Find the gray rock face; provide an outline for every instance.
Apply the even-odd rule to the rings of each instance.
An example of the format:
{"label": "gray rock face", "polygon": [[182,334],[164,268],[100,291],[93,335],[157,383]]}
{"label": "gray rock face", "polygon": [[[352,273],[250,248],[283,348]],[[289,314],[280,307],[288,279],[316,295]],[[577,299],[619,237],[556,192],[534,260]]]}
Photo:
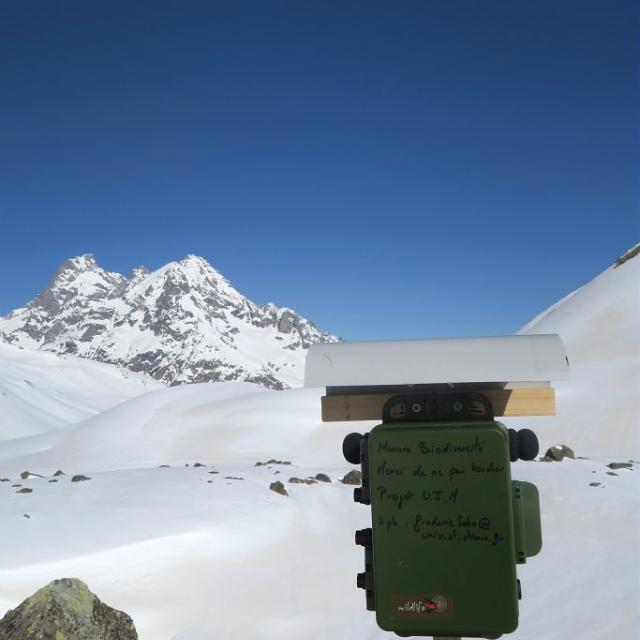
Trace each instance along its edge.
{"label": "gray rock face", "polygon": [[54,581],[28,598],[15,609],[8,611],[0,623],[0,639],[5,640],[137,640],[138,636],[132,619],[125,613],[114,609],[101,602],[88,588],[83,582],[73,577]]}
{"label": "gray rock face", "polygon": [[274,481],[276,482],[271,483],[269,488],[273,491],[282,495],[287,496],[289,495],[287,491],[282,482],[278,481]]}
{"label": "gray rock face", "polygon": [[633,470],[633,463],[631,462],[612,462],[606,465],[611,469],[626,469]]}
{"label": "gray rock face", "polygon": [[614,265],[614,269],[620,266],[629,260],[639,255],[640,253],[640,244],[637,244],[617,259]]}
{"label": "gray rock face", "polygon": [[549,448],[542,459],[544,461],[561,461],[565,458],[575,459],[575,455],[572,449],[565,445],[555,445]]}
{"label": "gray rock face", "polygon": [[246,381],[277,389],[302,384],[304,352],[312,343],[338,341],[335,336],[317,329],[313,323],[287,308],[280,308],[272,304],[257,305],[243,296],[205,260],[192,255],[151,272],[142,267],[135,268],[130,278],[103,270],[89,253],[66,261],[59,269],[51,283],[27,305],[0,318],[0,339],[19,346],[44,349],[63,354],[70,354],[114,364],[145,373],[168,384],[216,381]]}
{"label": "gray rock face", "polygon": [[362,481],[362,475],[360,470],[353,469],[344,476],[341,481],[343,484],[356,485],[360,485]]}

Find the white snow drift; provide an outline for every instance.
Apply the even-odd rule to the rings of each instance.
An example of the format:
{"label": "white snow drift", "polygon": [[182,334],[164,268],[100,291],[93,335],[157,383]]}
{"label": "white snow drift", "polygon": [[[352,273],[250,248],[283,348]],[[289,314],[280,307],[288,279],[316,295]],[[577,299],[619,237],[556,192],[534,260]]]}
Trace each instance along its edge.
{"label": "white snow drift", "polygon": [[146,375],[72,356],[59,356],[54,354],[11,346],[0,341],[0,440],[36,434],[80,421],[90,416],[95,415],[132,397],[164,386]]}
{"label": "white snow drift", "polygon": [[571,369],[571,381],[557,383],[558,412],[556,417],[529,420],[538,430],[542,442],[547,446],[563,442],[573,447],[579,456],[623,456],[640,459],[640,445],[638,401],[640,390],[640,255],[635,255],[618,266],[612,266],[588,283],[544,311],[521,329],[520,333],[558,333],[563,340]]}

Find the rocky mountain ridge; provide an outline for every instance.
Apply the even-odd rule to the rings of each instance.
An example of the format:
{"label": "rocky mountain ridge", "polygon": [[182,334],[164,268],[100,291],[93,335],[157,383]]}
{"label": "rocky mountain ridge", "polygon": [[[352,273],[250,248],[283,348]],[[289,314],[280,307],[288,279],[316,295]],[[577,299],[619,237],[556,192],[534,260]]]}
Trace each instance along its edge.
{"label": "rocky mountain ridge", "polygon": [[87,254],[64,261],[49,285],[24,307],[15,310],[0,319],[0,339],[19,346],[72,354],[141,371],[168,384],[195,382],[239,380],[253,382],[277,389],[301,385],[305,350],[313,343],[339,340],[335,336],[317,329],[313,323],[286,307],[280,308],[273,304],[258,305],[241,294],[203,258],[191,255],[151,272],[143,267],[136,268],[128,278],[118,273],[108,272],[98,265],[93,255]]}

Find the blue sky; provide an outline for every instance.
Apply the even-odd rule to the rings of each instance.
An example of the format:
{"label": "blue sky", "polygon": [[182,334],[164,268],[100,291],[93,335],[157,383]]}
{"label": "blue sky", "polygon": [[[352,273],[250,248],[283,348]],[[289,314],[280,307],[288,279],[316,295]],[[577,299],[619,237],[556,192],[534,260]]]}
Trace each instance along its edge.
{"label": "blue sky", "polygon": [[513,332],[541,309],[594,276],[639,239],[639,10],[636,2],[471,2],[277,2],[155,2],[35,2],[4,5],[0,22],[0,314],[23,304],[45,285],[64,258],[91,251],[106,269],[127,273],[141,263],[152,269],[192,252],[206,258],[252,300],[294,307],[322,328],[352,340],[505,334]]}

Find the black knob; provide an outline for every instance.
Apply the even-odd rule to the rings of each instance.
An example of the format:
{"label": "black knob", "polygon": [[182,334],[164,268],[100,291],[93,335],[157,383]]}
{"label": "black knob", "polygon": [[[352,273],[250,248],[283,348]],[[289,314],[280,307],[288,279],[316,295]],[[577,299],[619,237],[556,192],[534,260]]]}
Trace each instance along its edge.
{"label": "black knob", "polygon": [[362,487],[356,487],[353,492],[353,498],[355,502],[366,505],[370,505],[370,500],[367,498],[365,498],[364,492]]}
{"label": "black knob", "polygon": [[366,587],[366,573],[358,573],[357,576],[357,587],[361,589],[365,589]]}
{"label": "black knob", "polygon": [[357,530],[355,533],[355,541],[356,545],[367,547],[372,545],[372,528],[367,528],[365,529]]}
{"label": "black knob", "polygon": [[511,428],[508,429],[509,443],[509,449],[510,461],[513,462],[517,461],[519,457],[519,441],[518,432]]}
{"label": "black knob", "polygon": [[525,460],[534,460],[539,452],[539,443],[537,437],[533,431],[525,428],[518,431],[518,454],[520,459]]}
{"label": "black knob", "polygon": [[363,437],[361,433],[350,433],[344,438],[342,446],[343,455],[347,461],[353,464],[360,464],[360,443]]}
{"label": "black knob", "polygon": [[521,584],[519,579],[517,579],[517,594],[518,600],[521,600],[522,598]]}

